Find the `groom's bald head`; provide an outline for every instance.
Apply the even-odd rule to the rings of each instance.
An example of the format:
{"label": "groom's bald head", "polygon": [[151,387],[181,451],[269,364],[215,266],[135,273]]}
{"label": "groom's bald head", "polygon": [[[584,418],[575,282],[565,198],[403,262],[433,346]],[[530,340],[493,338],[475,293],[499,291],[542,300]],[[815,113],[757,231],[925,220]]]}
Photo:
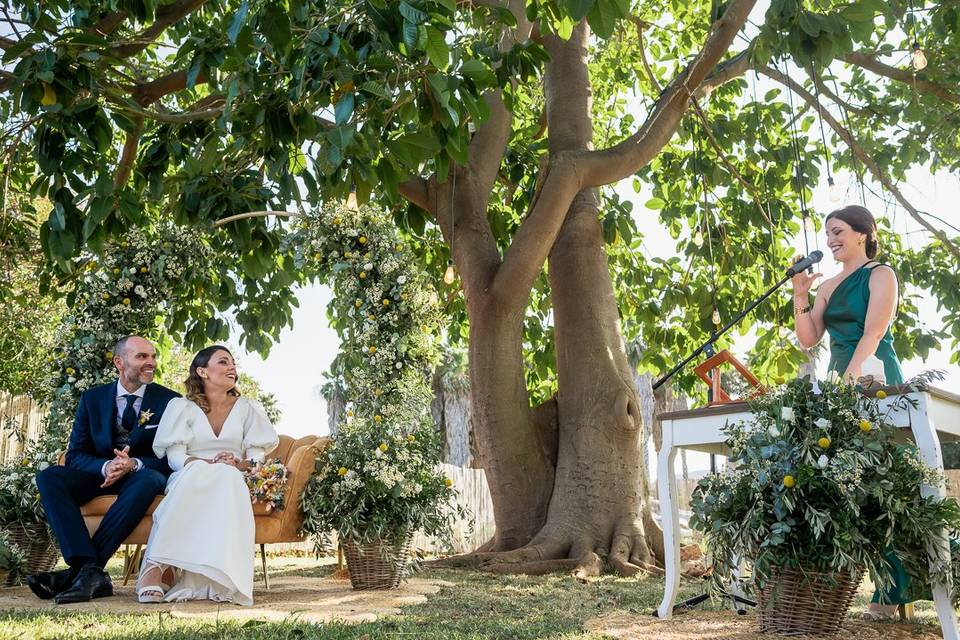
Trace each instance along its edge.
{"label": "groom's bald head", "polygon": [[129,388],[134,388],[152,382],[156,367],[156,351],[151,342],[140,336],[130,335],[119,339],[113,349],[113,361],[125,386]]}

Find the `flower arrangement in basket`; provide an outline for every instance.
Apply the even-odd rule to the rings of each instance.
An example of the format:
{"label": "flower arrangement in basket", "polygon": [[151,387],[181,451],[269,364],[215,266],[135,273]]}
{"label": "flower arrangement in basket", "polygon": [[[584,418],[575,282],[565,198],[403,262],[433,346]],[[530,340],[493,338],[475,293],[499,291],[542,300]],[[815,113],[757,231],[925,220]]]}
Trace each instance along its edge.
{"label": "flower arrangement in basket", "polygon": [[303,497],[304,529],[315,538],[318,553],[327,551],[331,533],[336,533],[346,553],[354,588],[390,588],[398,585],[408,567],[410,541],[417,530],[432,536],[448,535],[455,518],[464,516],[459,506],[451,506],[455,495],[451,480],[438,471],[439,436],[426,424],[410,434],[396,429],[374,429],[349,423],[340,429],[333,443],[318,457],[316,473],[311,477]]}
{"label": "flower arrangement in basket", "polygon": [[0,527],[0,586],[5,586],[10,578],[16,576],[22,569],[25,562],[25,557],[19,546],[13,540],[9,532]]}
{"label": "flower arrangement in basket", "polygon": [[58,560],[59,552],[55,542],[48,529],[36,482],[36,474],[56,460],[57,454],[42,438],[40,442],[30,442],[20,456],[0,466],[0,529],[5,529],[11,539],[23,553],[25,558],[24,572],[31,573],[50,570]]}
{"label": "flower arrangement in basket", "polygon": [[288,476],[286,468],[279,458],[272,461],[251,467],[244,475],[253,502],[265,504],[268,511],[278,511],[283,509]]}
{"label": "flower arrangement in basket", "polygon": [[[735,557],[751,562],[761,604],[760,623],[763,632],[825,634],[836,633],[865,570],[882,589],[892,584],[891,567],[884,558],[894,553],[917,586],[950,581],[951,558],[944,558],[940,567],[931,573],[927,551],[939,531],[955,532],[960,526],[960,507],[954,499],[922,498],[919,485],[941,486],[945,479],[924,464],[916,447],[899,443],[896,427],[886,419],[894,406],[905,408],[910,399],[900,395],[892,406],[884,408],[885,393],[879,390],[874,397],[864,396],[857,387],[833,379],[815,384],[803,378],[777,387],[751,402],[753,420],[725,426],[730,459],[723,471],[706,476],[693,491],[691,527],[701,532],[714,558],[717,580],[729,582]],[[937,375],[929,373],[910,384],[915,388]],[[960,600],[954,580],[954,601]]]}

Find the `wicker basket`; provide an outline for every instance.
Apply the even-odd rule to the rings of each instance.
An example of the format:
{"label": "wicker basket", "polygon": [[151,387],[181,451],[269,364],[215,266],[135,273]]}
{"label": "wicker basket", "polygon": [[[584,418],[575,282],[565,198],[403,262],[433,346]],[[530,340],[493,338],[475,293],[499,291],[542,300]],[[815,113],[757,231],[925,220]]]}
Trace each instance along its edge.
{"label": "wicker basket", "polygon": [[25,557],[25,563],[20,571],[10,573],[4,582],[4,586],[12,586],[20,577],[40,572],[50,571],[57,564],[60,554],[58,546],[44,523],[33,523],[25,525],[18,523],[11,523],[3,527],[9,532],[10,540],[20,548]]}
{"label": "wicker basket", "polygon": [[409,533],[396,543],[379,541],[365,544],[357,544],[349,540],[343,540],[343,546],[353,590],[396,589],[407,572],[411,553],[413,534]]}
{"label": "wicker basket", "polygon": [[774,572],[759,593],[759,632],[787,636],[831,637],[837,635],[859,585],[863,574],[861,569],[852,575],[848,572],[825,574],[788,569]]}

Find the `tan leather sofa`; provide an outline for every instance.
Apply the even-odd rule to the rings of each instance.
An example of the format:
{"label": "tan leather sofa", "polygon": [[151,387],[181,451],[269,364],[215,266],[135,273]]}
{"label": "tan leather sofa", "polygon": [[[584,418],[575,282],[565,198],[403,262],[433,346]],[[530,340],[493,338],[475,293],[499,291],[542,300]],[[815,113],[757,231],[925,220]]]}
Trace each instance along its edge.
{"label": "tan leather sofa", "polygon": [[[302,542],[304,538],[299,532],[303,517],[299,504],[306,483],[315,466],[316,457],[329,443],[330,437],[307,436],[297,439],[281,434],[278,446],[266,456],[267,460],[280,459],[288,469],[288,483],[285,498],[285,508],[280,511],[268,511],[263,504],[253,504],[256,528],[255,541],[260,547],[264,583],[269,588],[265,556],[265,544]],[[125,585],[131,574],[139,570],[141,547],[146,544],[152,525],[152,513],[164,496],[158,495],[139,524],[124,542],[128,545],[136,545],[136,549],[132,554],[128,551],[125,557],[124,580]],[[117,497],[108,495],[98,497],[82,506],[81,511],[90,536],[96,531],[104,515]]]}

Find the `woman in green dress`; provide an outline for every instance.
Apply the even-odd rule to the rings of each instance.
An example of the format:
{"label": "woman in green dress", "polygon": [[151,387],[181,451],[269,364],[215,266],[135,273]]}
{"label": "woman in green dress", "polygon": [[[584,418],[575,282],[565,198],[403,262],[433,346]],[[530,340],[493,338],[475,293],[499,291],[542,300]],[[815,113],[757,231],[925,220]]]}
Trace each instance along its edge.
{"label": "woman in green dress", "polygon": [[[827,247],[842,266],[841,273],[821,282],[812,306],[809,300],[811,285],[823,274],[802,272],[793,277],[795,325],[799,343],[805,348],[811,348],[819,343],[825,332],[830,334],[830,370],[839,373],[846,381],[857,382],[862,377],[864,365],[872,355],[882,361],[886,385],[903,384],[903,376],[894,348],[890,328],[897,309],[898,285],[896,274],[891,268],[875,261],[878,249],[876,221],[865,207],[852,205],[830,213],[825,220]],[[909,578],[900,562],[894,556],[888,556],[895,579],[894,585],[882,595],[875,592],[868,616],[877,618],[894,616],[898,606],[910,602]]]}

